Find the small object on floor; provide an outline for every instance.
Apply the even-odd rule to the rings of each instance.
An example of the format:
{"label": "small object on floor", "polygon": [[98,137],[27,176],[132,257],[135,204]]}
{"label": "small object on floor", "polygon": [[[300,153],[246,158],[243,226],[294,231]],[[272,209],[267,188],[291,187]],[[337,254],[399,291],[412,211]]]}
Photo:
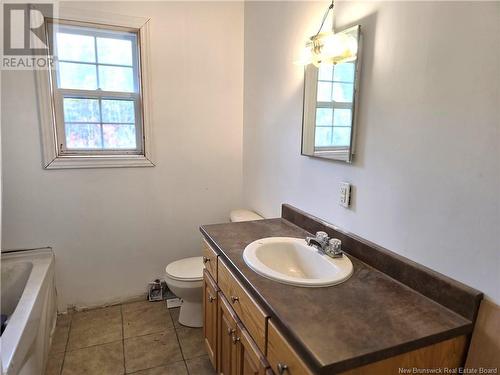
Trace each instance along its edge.
{"label": "small object on floor", "polygon": [[162,281],[162,283],[165,283],[164,298],[166,300],[174,298],[178,298],[168,287],[165,281]]}
{"label": "small object on floor", "polygon": [[162,301],[163,299],[163,291],[162,284],[159,279],[157,279],[152,282],[149,283],[148,290],[148,300],[151,301]]}
{"label": "small object on floor", "polygon": [[167,302],[167,307],[168,309],[172,308],[176,308],[181,306],[182,305],[182,301],[180,298],[176,297],[172,298],[170,298],[166,300]]}

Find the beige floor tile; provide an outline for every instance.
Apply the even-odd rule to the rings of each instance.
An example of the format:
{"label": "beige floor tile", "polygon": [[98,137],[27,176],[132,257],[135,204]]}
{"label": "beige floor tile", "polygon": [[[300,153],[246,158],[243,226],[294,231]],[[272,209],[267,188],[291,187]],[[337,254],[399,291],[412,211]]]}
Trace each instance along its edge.
{"label": "beige floor tile", "polygon": [[133,373],[133,375],[188,375],[187,369],[184,361],[181,361],[168,365],[140,371]]}
{"label": "beige floor tile", "polygon": [[123,326],[125,339],[127,338],[165,331],[165,330],[173,327],[172,322],[165,305],[163,302],[157,302],[141,301],[122,305],[123,313]]}
{"label": "beige floor tile", "polygon": [[176,308],[168,309],[169,312],[172,318],[173,323],[175,328],[178,328],[183,326],[180,324],[178,318],[179,320],[180,307],[178,307]]}
{"label": "beige floor tile", "polygon": [[45,372],[45,375],[60,375],[63,362],[64,358],[64,353],[57,353],[49,355]]}
{"label": "beige floor tile", "polygon": [[124,372],[123,345],[121,341],[85,348],[67,352],[64,362],[62,375],[88,375],[92,374],[107,375],[123,374]]}
{"label": "beige floor tile", "polygon": [[207,356],[203,356],[197,358],[186,360],[186,364],[190,375],[215,375],[216,373],[210,361]]}
{"label": "beige floor tile", "polygon": [[159,333],[125,339],[125,363],[127,374],[136,371],[164,365],[176,362],[182,360],[182,356],[174,329],[169,330]]}
{"label": "beige floor tile", "polygon": [[71,315],[67,314],[62,314],[57,316],[56,327],[54,334],[52,338],[51,349],[52,354],[64,352],[67,344],[69,332],[71,319]]}
{"label": "beige floor tile", "polygon": [[203,328],[194,328],[182,327],[177,329],[177,332],[181,347],[182,352],[185,360],[201,356],[206,354],[203,337]]}
{"label": "beige floor tile", "polygon": [[74,313],[72,319],[67,351],[116,341],[122,339],[122,327],[121,306],[110,307]]}

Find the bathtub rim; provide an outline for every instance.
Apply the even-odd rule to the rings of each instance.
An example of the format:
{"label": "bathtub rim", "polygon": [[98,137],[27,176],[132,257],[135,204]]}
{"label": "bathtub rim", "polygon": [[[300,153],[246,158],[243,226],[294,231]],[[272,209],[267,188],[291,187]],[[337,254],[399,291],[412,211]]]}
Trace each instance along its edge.
{"label": "bathtub rim", "polygon": [[[10,319],[0,339],[1,357],[2,369],[4,374],[16,374],[25,362],[21,361],[27,356],[32,343],[27,343],[30,345],[22,345],[34,335],[27,327],[35,323],[42,324],[32,320],[37,311],[34,309],[41,303],[40,299],[44,298],[43,293],[44,290],[51,287],[48,283],[54,283],[55,277],[55,257],[52,248],[47,247],[33,249],[9,251],[2,251],[1,256],[1,262],[24,262],[29,261],[33,263],[32,269],[22,294]],[[55,318],[51,324],[55,325]]]}

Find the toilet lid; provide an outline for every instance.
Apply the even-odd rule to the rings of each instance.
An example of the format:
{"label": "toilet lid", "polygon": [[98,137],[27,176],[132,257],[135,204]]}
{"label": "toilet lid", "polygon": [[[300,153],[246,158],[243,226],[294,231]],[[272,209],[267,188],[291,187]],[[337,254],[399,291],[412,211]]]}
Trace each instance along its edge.
{"label": "toilet lid", "polygon": [[173,262],[166,266],[166,273],[170,278],[181,281],[200,281],[203,277],[203,256],[195,257],[186,258]]}

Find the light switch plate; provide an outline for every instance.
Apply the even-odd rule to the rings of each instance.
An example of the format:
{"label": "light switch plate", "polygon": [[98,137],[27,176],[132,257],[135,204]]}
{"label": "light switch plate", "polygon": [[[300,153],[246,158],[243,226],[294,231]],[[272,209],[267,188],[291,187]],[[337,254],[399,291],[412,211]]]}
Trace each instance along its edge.
{"label": "light switch plate", "polygon": [[340,182],[340,191],[339,204],[344,207],[348,208],[350,204],[351,189],[351,185],[350,184],[346,182],[342,182],[341,184]]}

